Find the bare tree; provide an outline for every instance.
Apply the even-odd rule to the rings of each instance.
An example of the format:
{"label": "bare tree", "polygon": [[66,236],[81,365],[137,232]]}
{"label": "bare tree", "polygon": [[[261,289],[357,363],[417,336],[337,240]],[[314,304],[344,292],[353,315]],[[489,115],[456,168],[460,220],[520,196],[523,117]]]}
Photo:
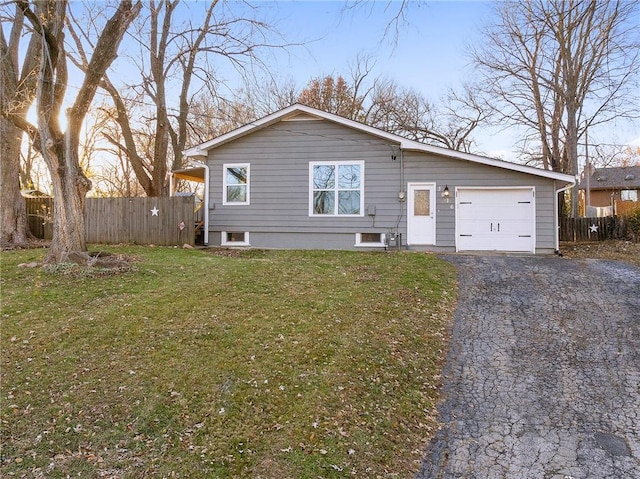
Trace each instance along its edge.
{"label": "bare tree", "polygon": [[[498,22],[486,30],[484,46],[471,50],[474,61],[484,77],[481,83],[492,97],[495,112],[502,121],[525,129],[524,146],[535,147],[537,159],[544,168],[574,174],[578,173],[578,143],[586,129],[626,116],[638,115],[637,79],[640,62],[637,25],[633,19],[638,10],[638,1],[594,0],[520,0],[498,4],[497,9]],[[574,194],[574,212],[577,198]]]}
{"label": "bare tree", "polygon": [[[240,71],[261,64],[257,54],[260,49],[278,46],[266,40],[271,31],[269,25],[254,18],[235,15],[224,1],[213,0],[191,17],[199,20],[185,19],[179,8],[202,8],[197,4],[182,3],[178,0],[149,0],[145,15],[140,19],[135,37],[141,54],[134,61],[140,79],[128,82],[127,89],[112,77],[105,77],[100,85],[111,95],[117,111],[115,118],[122,130],[122,141],[117,145],[128,157],[138,180],[149,197],[168,194],[167,173],[170,168],[182,167],[182,153],[192,133],[189,129],[190,109],[195,103],[193,98],[204,85],[212,89],[221,82],[216,76],[215,59],[223,59],[230,65]],[[91,36],[72,23],[72,36],[78,53],[74,56],[76,65],[86,71],[88,64],[84,53],[85,44],[92,45]],[[145,140],[137,137],[150,126],[152,144],[148,145]],[[145,127],[141,128],[136,119],[141,113],[145,116]]]}
{"label": "bare tree", "polygon": [[[20,41],[25,32],[24,14],[17,4],[14,4],[15,11],[6,13],[7,19],[14,21],[7,41],[4,35],[4,30],[0,28],[0,111],[7,112],[24,123],[28,110],[36,97],[37,75],[41,50],[41,39],[36,32],[31,36],[21,67],[19,57]],[[21,194],[20,173],[20,155],[23,131],[3,114],[0,118],[0,233],[0,243],[11,243],[18,244],[28,242],[32,237],[29,231],[25,201]]]}
{"label": "bare tree", "polygon": [[330,75],[312,79],[299,95],[298,101],[303,104],[350,119],[359,119],[362,115],[362,105],[363,99],[357,95],[357,90],[354,85],[350,85],[340,74],[336,77]]}
{"label": "bare tree", "polygon": [[42,54],[38,72],[36,101],[38,122],[35,126],[19,115],[13,115],[11,110],[3,108],[2,115],[28,134],[36,149],[41,153],[50,172],[54,194],[53,237],[45,262],[54,263],[68,261],[87,262],[84,220],[84,199],[91,186],[91,182],[80,168],[78,151],[82,124],[100,82],[116,55],[120,43],[127,28],[140,9],[140,3],[135,4],[130,0],[122,0],[109,20],[105,23],[92,55],[86,75],[71,107],[66,111],[67,127],[64,133],[60,127],[59,116],[67,83],[67,68],[64,41],[64,27],[67,9],[67,1],[30,3],[26,0],[18,0],[18,5],[31,24],[33,35],[39,35],[42,43]]}
{"label": "bare tree", "polygon": [[247,97],[243,97],[241,92],[237,92],[234,101],[230,101],[203,93],[197,97],[197,101],[193,104],[190,112],[189,127],[191,132],[192,144],[198,144],[228,132],[253,121],[261,116]]}
{"label": "bare tree", "polygon": [[602,168],[609,167],[619,167],[640,166],[640,147],[633,147],[626,145],[600,144],[590,145],[590,164],[596,167]]}
{"label": "bare tree", "polygon": [[206,88],[195,97],[190,107],[188,122],[189,139],[188,144],[198,144],[228,132],[274,112],[287,107],[297,102],[300,93],[292,78],[279,81],[272,76],[267,77],[261,76],[247,76],[243,86],[232,91],[230,96],[232,100],[226,99],[213,88]]}
{"label": "bare tree", "polygon": [[487,121],[488,111],[476,94],[473,88],[466,86],[462,93],[451,90],[446,98],[439,104],[433,103],[415,90],[399,86],[394,80],[375,78],[369,81],[372,66],[358,61],[352,69],[350,82],[339,76],[328,76],[312,79],[299,96],[299,102],[323,110],[417,141],[450,149],[468,152],[475,150],[472,135],[477,126]]}
{"label": "bare tree", "polygon": [[447,148],[468,152],[475,150],[472,134],[477,127],[487,121],[489,112],[475,89],[467,84],[462,91],[452,91],[436,105],[414,90],[401,87],[394,81],[373,76],[374,63],[369,57],[358,56],[347,75],[336,74],[324,75],[313,78],[299,92],[291,81],[279,85],[273,81],[266,90],[262,83],[256,82],[233,92],[233,101],[225,100],[213,92],[198,96],[191,109],[189,123],[194,143],[202,142],[297,102],[378,128],[413,140]]}
{"label": "bare tree", "polygon": [[[384,12],[389,15],[384,33],[383,38],[391,38],[392,42],[397,42],[403,27],[410,23],[408,19],[411,3],[420,4],[425,2],[415,0],[411,2],[407,0],[396,1],[388,0],[384,3]],[[349,10],[358,11],[370,11],[376,6],[376,2],[369,2],[365,0],[347,0],[344,10],[345,12]]]}

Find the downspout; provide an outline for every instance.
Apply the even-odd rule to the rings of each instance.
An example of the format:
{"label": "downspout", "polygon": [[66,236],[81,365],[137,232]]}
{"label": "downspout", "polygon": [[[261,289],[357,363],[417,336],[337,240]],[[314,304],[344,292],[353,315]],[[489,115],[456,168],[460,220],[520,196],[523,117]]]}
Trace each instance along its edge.
{"label": "downspout", "polygon": [[203,239],[205,247],[209,245],[208,237],[209,239],[209,184],[210,180],[209,173],[209,167],[206,163],[202,163],[205,170],[205,182],[204,205],[205,210],[204,213],[204,220],[205,222],[204,237]]}
{"label": "downspout", "polygon": [[206,247],[209,243],[208,239],[209,237],[209,184],[210,180],[209,171],[209,166],[204,162],[200,162],[192,159],[188,159],[187,163],[197,167],[203,167],[205,171],[204,178],[204,224],[204,236],[203,240]]}
{"label": "downspout", "polygon": [[[400,232],[400,225],[404,216],[405,204],[407,200],[406,196],[407,194],[404,183],[404,151],[401,143],[398,147],[398,151],[400,158],[399,164],[400,168],[399,180],[400,180],[397,198],[399,203],[399,213],[395,224],[396,246],[398,250],[402,250],[402,235]],[[395,161],[396,157],[394,154],[391,158]]]}
{"label": "downspout", "polygon": [[[402,219],[402,217],[406,217],[405,213],[406,209],[407,196],[408,192],[406,191],[405,184],[404,158],[404,149],[402,148],[402,144],[400,144],[400,178],[401,186],[400,191],[404,193],[404,199],[401,203],[401,209],[400,214],[401,218],[397,226],[396,230],[398,230],[400,222]],[[402,251],[402,242],[403,238],[401,233],[399,236],[398,249]],[[407,226],[407,237],[408,235],[408,224]]]}
{"label": "downspout", "polygon": [[558,203],[558,196],[560,192],[566,191],[574,187],[577,181],[577,178],[575,181],[568,185],[555,191],[554,202],[554,216],[555,236],[554,241],[555,239],[555,254],[560,254],[559,245],[559,226]]}

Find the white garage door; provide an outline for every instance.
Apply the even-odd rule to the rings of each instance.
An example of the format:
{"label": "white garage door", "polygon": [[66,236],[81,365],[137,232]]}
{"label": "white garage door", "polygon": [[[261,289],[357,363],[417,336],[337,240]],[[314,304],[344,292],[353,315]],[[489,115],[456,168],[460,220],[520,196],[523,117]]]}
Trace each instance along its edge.
{"label": "white garage door", "polygon": [[494,251],[535,252],[535,194],[533,186],[525,188],[457,188],[456,193],[456,251]]}

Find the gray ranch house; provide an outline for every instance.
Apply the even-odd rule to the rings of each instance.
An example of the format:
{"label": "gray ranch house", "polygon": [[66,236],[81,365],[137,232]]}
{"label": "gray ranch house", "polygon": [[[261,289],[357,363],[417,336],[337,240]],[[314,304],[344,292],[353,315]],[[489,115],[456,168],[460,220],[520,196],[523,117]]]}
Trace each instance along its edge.
{"label": "gray ranch house", "polygon": [[209,245],[296,249],[370,249],[399,248],[440,251],[491,251],[548,253],[558,249],[558,193],[575,184],[572,176],[423,144],[332,114],[302,105],[296,104],[185,151],[190,167],[173,172],[173,179],[184,178],[204,182],[204,242]]}

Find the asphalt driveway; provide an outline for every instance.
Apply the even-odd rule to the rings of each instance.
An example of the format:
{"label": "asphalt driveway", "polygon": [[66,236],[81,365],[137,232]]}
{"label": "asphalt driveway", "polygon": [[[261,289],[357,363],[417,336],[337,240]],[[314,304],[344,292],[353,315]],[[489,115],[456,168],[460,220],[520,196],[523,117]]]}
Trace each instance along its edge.
{"label": "asphalt driveway", "polygon": [[458,266],[460,291],[445,374],[445,398],[440,407],[441,429],[428,447],[419,479],[477,478],[482,479],[505,478],[567,479],[599,478],[640,478],[640,270],[622,263],[596,260],[572,260],[556,257],[460,256],[446,257]]}

